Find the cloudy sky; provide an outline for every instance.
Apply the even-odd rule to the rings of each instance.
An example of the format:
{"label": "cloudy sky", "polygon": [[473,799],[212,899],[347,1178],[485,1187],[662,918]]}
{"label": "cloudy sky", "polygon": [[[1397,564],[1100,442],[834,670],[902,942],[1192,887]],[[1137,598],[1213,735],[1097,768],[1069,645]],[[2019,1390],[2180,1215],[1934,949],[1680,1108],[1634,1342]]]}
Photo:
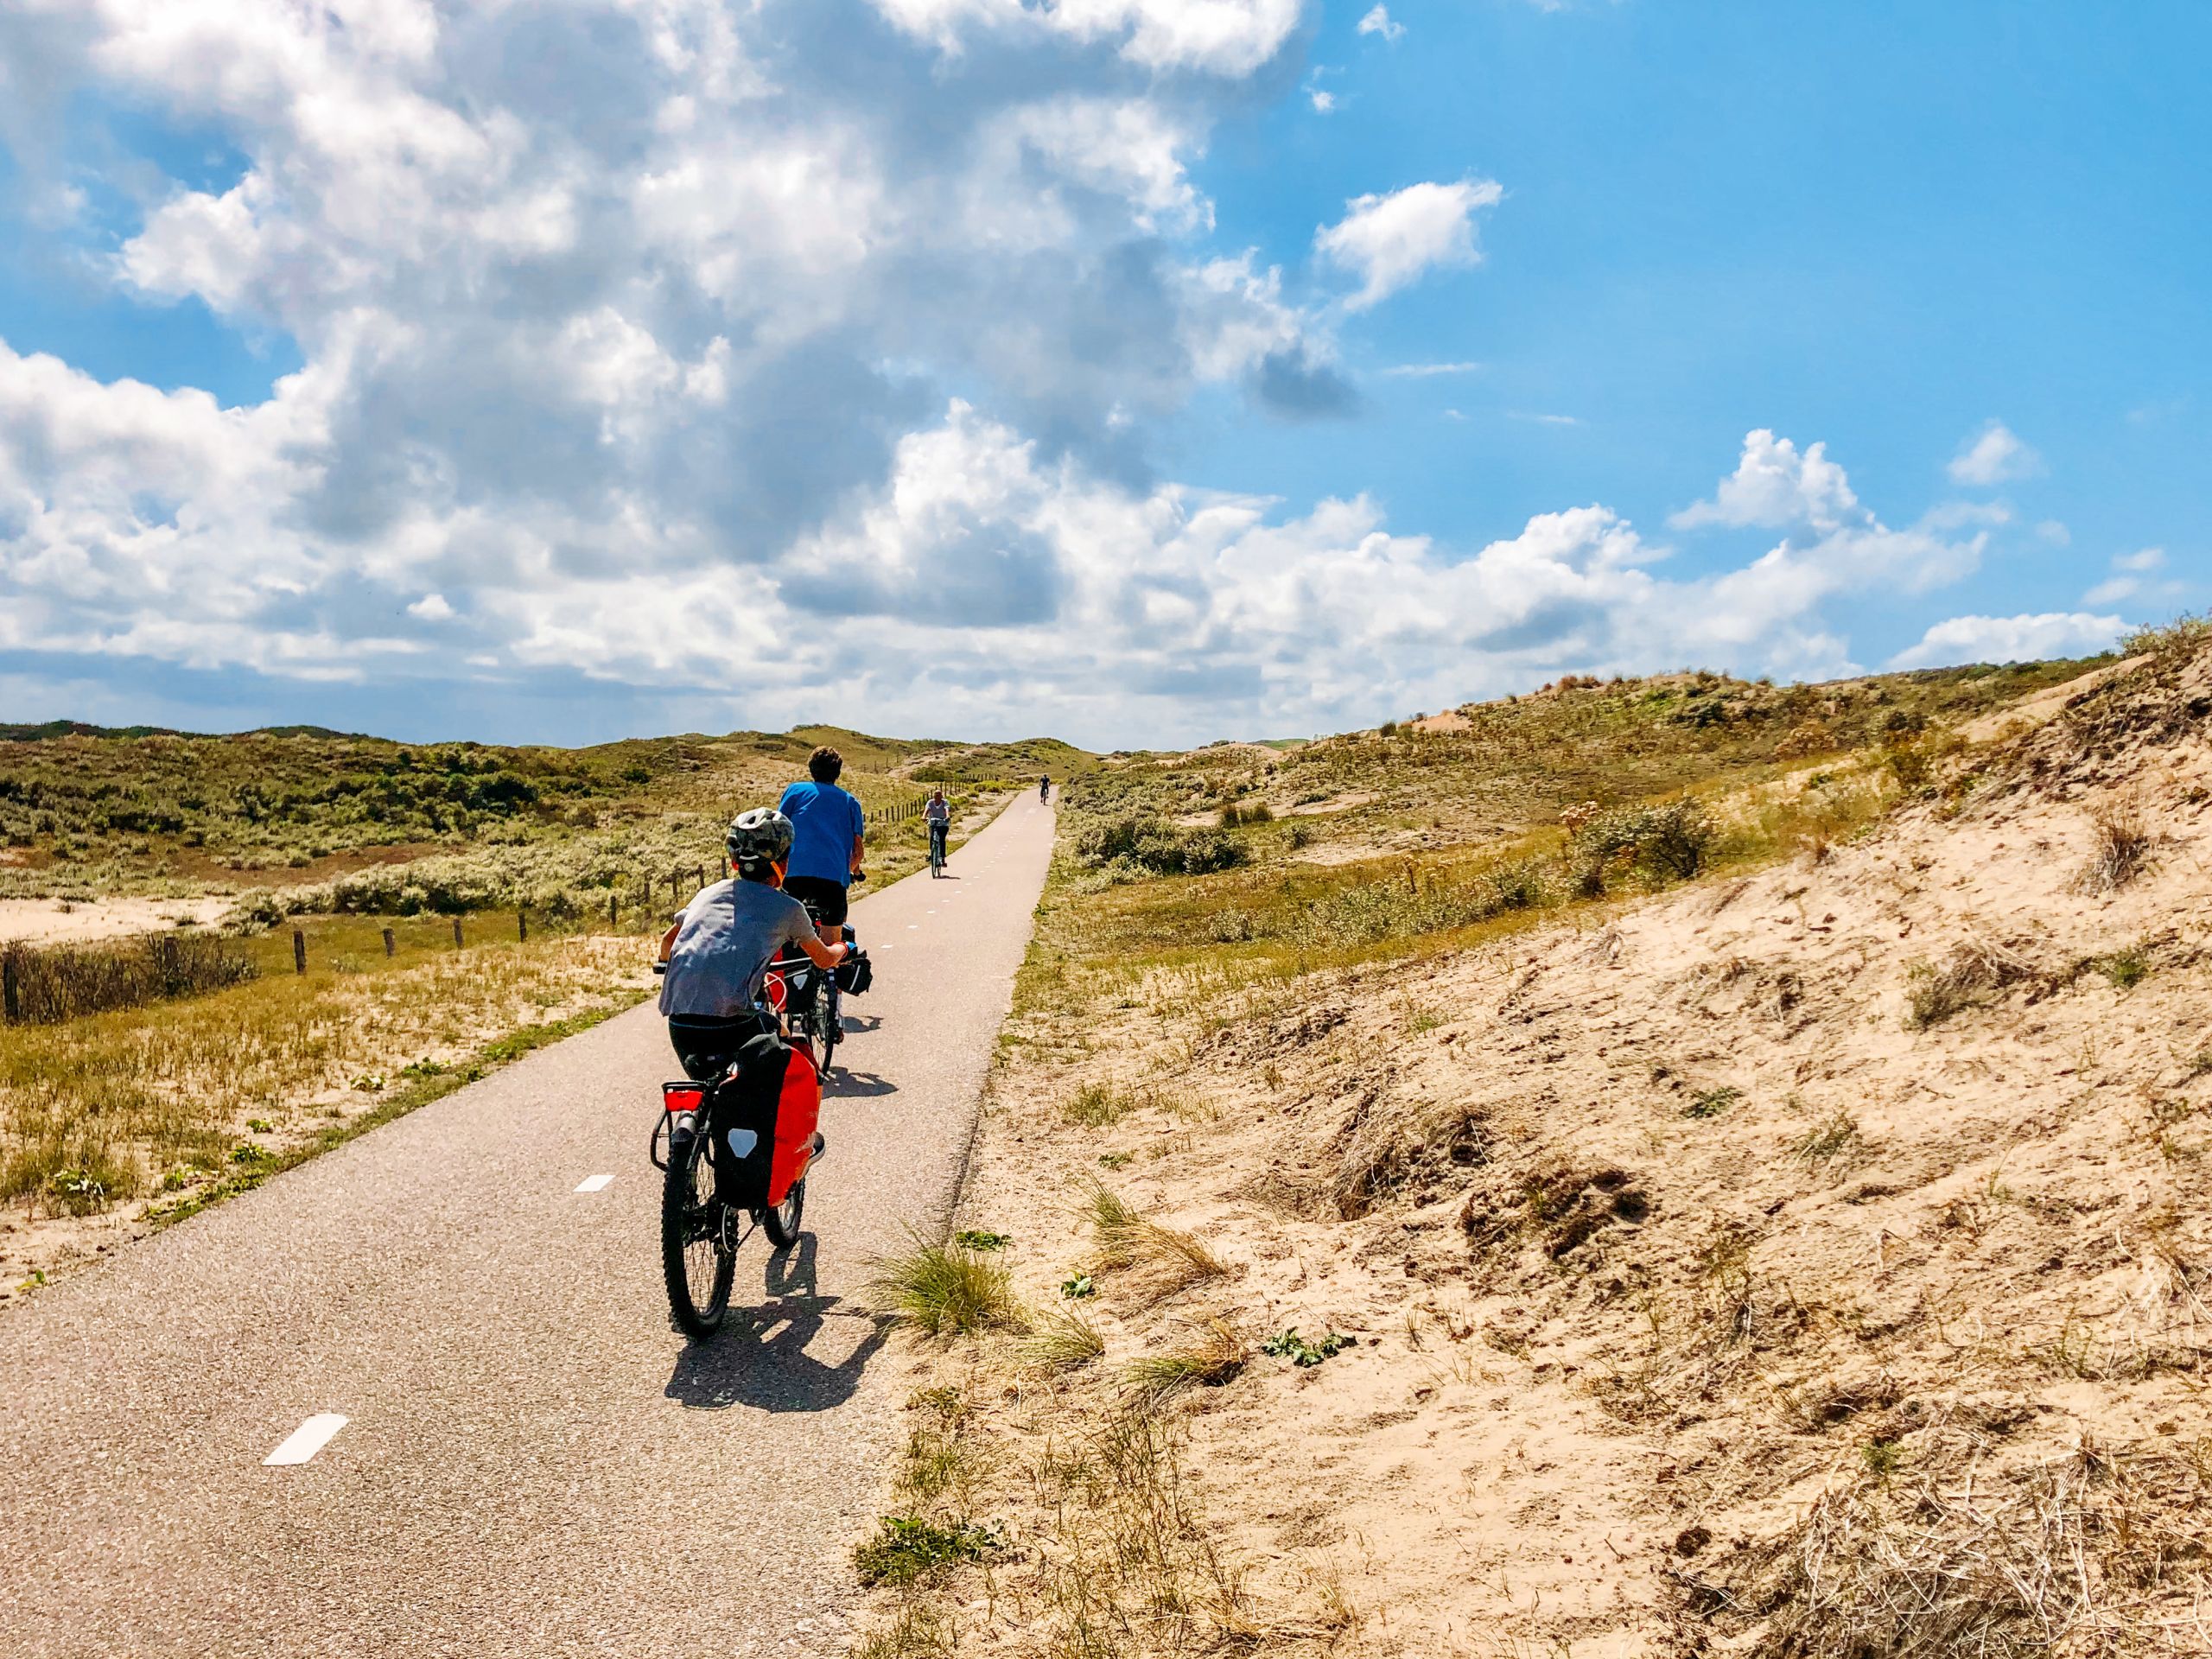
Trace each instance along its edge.
{"label": "cloudy sky", "polygon": [[219,727],[303,720],[396,734],[561,741],[828,719],[891,733],[1067,736],[1100,746],[1329,730],[1581,672],[1704,665],[1780,677],[2101,649],[2127,624],[2212,600],[2212,190],[2211,10],[2196,0],[1859,0],[1839,7],[1722,0],[0,0],[0,715]]}

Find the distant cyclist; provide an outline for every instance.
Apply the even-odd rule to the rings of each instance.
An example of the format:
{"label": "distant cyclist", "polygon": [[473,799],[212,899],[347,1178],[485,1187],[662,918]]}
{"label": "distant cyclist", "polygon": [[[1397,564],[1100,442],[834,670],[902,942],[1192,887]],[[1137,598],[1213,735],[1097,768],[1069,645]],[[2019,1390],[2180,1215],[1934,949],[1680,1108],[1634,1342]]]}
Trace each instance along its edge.
{"label": "distant cyclist", "polygon": [[931,863],[933,869],[942,869],[946,861],[946,846],[950,820],[949,803],[942,787],[933,789],[925,805],[925,813],[930,841]]}
{"label": "distant cyclist", "polygon": [[865,812],[858,800],[836,785],[843,766],[840,752],[826,746],[816,748],[809,758],[810,781],[793,784],[785,791],[777,809],[791,822],[794,837],[784,889],[813,912],[824,942],[841,942],[849,908],[849,885],[864,875]]}
{"label": "distant cyclist", "polygon": [[1046,774],[1040,779],[1039,791],[1040,802],[1049,801],[1051,785],[1050,774]]}

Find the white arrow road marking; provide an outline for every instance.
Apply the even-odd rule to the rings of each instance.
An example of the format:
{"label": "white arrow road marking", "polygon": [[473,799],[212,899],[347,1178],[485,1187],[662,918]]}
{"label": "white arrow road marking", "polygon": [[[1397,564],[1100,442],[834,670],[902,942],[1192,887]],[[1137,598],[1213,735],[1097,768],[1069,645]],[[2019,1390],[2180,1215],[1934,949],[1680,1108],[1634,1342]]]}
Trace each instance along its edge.
{"label": "white arrow road marking", "polygon": [[596,1192],[607,1187],[614,1177],[610,1173],[601,1173],[587,1177],[573,1191],[577,1193]]}
{"label": "white arrow road marking", "polygon": [[342,1414],[326,1413],[310,1416],[264,1460],[264,1467],[308,1464],[349,1421]]}

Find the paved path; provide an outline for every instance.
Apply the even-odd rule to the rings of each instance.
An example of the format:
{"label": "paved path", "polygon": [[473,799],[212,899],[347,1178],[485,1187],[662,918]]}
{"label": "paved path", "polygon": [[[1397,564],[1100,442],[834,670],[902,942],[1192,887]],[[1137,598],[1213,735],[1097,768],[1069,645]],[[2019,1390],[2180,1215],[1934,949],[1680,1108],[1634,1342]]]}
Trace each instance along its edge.
{"label": "paved path", "polygon": [[[982,1081],[1049,857],[1052,814],[1025,798],[953,856],[954,880],[915,876],[855,906],[854,922],[878,962],[875,989],[854,1003],[840,1085],[823,1114],[830,1154],[810,1184],[806,1239],[779,1264],[757,1236],[741,1253],[734,1318],[712,1344],[690,1347],[670,1327],[658,1258],[658,1173],[645,1159],[660,1078],[675,1071],[658,1019],[648,1006],[534,1056],[35,1296],[0,1324],[0,1655],[32,1656],[804,1655],[843,1652],[848,1541],[878,1506],[902,1394],[877,1326],[854,1305],[865,1255],[950,1213]],[[305,1463],[264,1464],[296,1430],[328,1414],[347,1420]]]}

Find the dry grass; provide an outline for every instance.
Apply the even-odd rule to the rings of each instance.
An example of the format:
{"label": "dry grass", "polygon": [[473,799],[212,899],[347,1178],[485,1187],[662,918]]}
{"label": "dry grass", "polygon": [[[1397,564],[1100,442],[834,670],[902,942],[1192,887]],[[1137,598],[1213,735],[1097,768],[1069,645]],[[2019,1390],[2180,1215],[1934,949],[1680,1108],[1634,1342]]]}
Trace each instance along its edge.
{"label": "dry grass", "polygon": [[1985,1000],[1989,995],[2037,976],[2033,964],[2018,950],[1978,935],[1961,944],[1941,969],[1924,962],[1913,965],[1908,995],[1908,1022],[1914,1029],[1927,1029]]}
{"label": "dry grass", "polygon": [[1740,1650],[1767,1659],[1855,1659],[1874,1654],[1925,1659],[1965,1655],[2202,1653],[2212,1642],[2202,1529],[2212,1516],[2202,1459],[2165,1455],[2102,1456],[2093,1446],[2044,1466],[2008,1473],[1986,1464],[1993,1449],[1970,1434],[1940,1431],[1922,1458],[1941,1458],[1943,1471],[1898,1481],[1878,1476],[1821,1497],[1772,1552],[1767,1578],[1747,1595],[1694,1583],[1692,1593],[1725,1599],[1731,1627],[1748,1623],[1739,1610],[1765,1603],[1777,1608]]}
{"label": "dry grass", "polygon": [[61,1194],[73,1172],[99,1172],[103,1204],[154,1193],[168,1206],[190,1204],[198,1193],[272,1164],[327,1129],[462,1063],[489,1039],[589,1009],[623,1006],[642,993],[644,977],[632,941],[577,938],[480,945],[385,966],[378,949],[373,972],[324,952],[308,976],[271,975],[210,995],[49,1025],[0,1030],[0,1197],[40,1210],[84,1212],[84,1193]]}
{"label": "dry grass", "polygon": [[1096,1249],[1095,1270],[1116,1274],[1120,1287],[1140,1305],[1153,1305],[1228,1272],[1228,1267],[1193,1235],[1162,1225],[1138,1213],[1103,1185],[1093,1187],[1090,1208]]}
{"label": "dry grass", "polygon": [[1096,1327],[1074,1311],[1056,1309],[1028,1315],[1030,1333],[1021,1348],[1021,1358],[1027,1366],[1047,1371],[1074,1370],[1104,1355],[1105,1338]]}
{"label": "dry grass", "polygon": [[2094,840],[2092,855],[2078,881],[2083,891],[2094,893],[2113,893],[2128,885],[2145,869],[2158,839],[2147,824],[2139,801],[2131,795],[2107,804],[2093,814]]}
{"label": "dry grass", "polygon": [[1124,1370],[1123,1380],[1140,1395],[1155,1402],[1181,1389],[1193,1386],[1220,1387],[1239,1376],[1251,1358],[1251,1345],[1230,1322],[1217,1318],[1206,1320],[1192,1340],[1174,1349],[1139,1357]]}

